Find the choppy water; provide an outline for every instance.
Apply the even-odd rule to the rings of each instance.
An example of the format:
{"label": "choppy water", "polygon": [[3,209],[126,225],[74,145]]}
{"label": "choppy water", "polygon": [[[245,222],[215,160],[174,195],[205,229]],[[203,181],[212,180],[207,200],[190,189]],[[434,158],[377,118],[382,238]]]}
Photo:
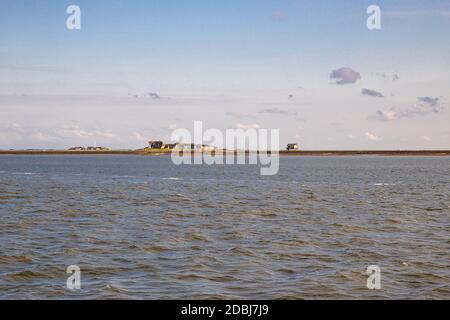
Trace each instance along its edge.
{"label": "choppy water", "polygon": [[[450,298],[450,157],[281,157],[279,175],[261,177],[257,166],[173,166],[169,157],[109,156],[0,156],[0,298],[75,298],[79,299],[104,298],[171,299],[190,298],[292,298],[297,299],[340,298]],[[377,291],[366,289],[366,267],[373,264],[381,266],[382,289]],[[73,292],[66,289],[66,267],[73,264],[81,267],[81,290]]]}

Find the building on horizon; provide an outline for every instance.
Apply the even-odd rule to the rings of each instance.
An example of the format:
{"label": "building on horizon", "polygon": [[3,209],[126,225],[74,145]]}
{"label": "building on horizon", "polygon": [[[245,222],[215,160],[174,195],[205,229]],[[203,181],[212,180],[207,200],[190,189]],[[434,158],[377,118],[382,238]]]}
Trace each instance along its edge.
{"label": "building on horizon", "polygon": [[289,151],[298,151],[299,149],[299,145],[296,143],[291,143],[287,144],[286,150]]}

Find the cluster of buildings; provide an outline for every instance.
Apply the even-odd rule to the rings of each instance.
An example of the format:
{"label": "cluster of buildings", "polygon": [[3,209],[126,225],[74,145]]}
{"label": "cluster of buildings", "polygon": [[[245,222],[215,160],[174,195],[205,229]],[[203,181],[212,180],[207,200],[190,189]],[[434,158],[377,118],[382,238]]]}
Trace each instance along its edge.
{"label": "cluster of buildings", "polygon": [[168,149],[178,151],[202,152],[213,152],[218,150],[218,148],[213,146],[188,143],[186,143],[164,144],[163,141],[149,141],[149,149]]}
{"label": "cluster of buildings", "polygon": [[[225,151],[213,146],[207,145],[188,143],[182,143],[166,144],[162,141],[158,140],[152,140],[148,142],[149,146],[143,149],[158,149],[156,150],[165,149],[177,151],[194,152],[210,152]],[[93,146],[83,147],[79,146],[77,147],[73,147],[68,149],[68,151],[110,151],[110,148]],[[296,143],[288,143],[286,149],[288,151],[298,151],[300,146]]]}
{"label": "cluster of buildings", "polygon": [[109,151],[112,149],[104,147],[89,146],[87,147],[74,147],[67,149],[70,151]]}
{"label": "cluster of buildings", "polygon": [[[213,146],[207,145],[202,145],[189,143],[185,143],[165,144],[161,141],[157,140],[158,141],[149,141],[149,145],[148,149],[168,149],[178,151],[204,152],[213,152],[218,151],[218,148]],[[288,151],[298,151],[300,146],[296,143],[288,143],[286,149]]]}
{"label": "cluster of buildings", "polygon": [[176,145],[177,144],[164,144],[163,141],[162,141],[156,140],[158,141],[149,141],[149,148],[152,149],[174,149]]}

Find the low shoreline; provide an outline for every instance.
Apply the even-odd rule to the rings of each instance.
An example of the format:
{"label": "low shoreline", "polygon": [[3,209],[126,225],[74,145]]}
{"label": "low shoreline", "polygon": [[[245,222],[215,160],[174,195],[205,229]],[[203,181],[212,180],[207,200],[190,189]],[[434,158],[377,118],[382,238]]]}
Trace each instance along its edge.
{"label": "low shoreline", "polygon": [[[450,156],[450,150],[319,150],[285,151],[284,150],[279,152],[280,155],[285,156],[360,156],[364,155],[383,156]],[[153,156],[170,155],[171,150],[165,149],[160,150],[115,150],[93,151],[80,151],[58,150],[0,150],[0,155],[149,155]],[[239,154],[244,154],[240,152]]]}

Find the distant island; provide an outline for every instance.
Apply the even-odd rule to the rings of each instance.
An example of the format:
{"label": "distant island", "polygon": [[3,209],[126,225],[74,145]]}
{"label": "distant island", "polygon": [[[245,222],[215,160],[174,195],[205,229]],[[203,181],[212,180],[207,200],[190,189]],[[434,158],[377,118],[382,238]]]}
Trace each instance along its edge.
{"label": "distant island", "polygon": [[[450,150],[306,150],[292,151],[282,150],[278,153],[283,156],[361,156],[365,155],[378,156],[450,156]],[[78,150],[74,151],[69,150],[39,149],[29,149],[27,150],[0,150],[0,155],[144,155],[153,156],[170,155],[173,150],[167,149],[160,149],[114,150],[82,151]],[[237,154],[248,154],[258,152],[256,151],[228,151]],[[218,154],[225,154],[225,152],[211,152]],[[209,153],[207,152],[191,152],[194,153]]]}
{"label": "distant island", "polygon": [[[206,153],[211,154],[250,154],[259,153],[259,151],[237,150],[227,150],[208,145],[202,145],[187,143],[164,144],[163,141],[152,141],[148,141],[148,146],[140,149],[118,149],[116,150],[105,147],[92,146],[84,147],[72,147],[65,150],[51,149],[30,149],[20,150],[16,149],[0,150],[0,155],[95,155],[169,155],[173,152],[200,154]],[[450,150],[300,150],[298,143],[288,143],[286,148],[277,152],[281,155],[296,156],[349,156],[368,155],[391,156],[450,156]]]}

